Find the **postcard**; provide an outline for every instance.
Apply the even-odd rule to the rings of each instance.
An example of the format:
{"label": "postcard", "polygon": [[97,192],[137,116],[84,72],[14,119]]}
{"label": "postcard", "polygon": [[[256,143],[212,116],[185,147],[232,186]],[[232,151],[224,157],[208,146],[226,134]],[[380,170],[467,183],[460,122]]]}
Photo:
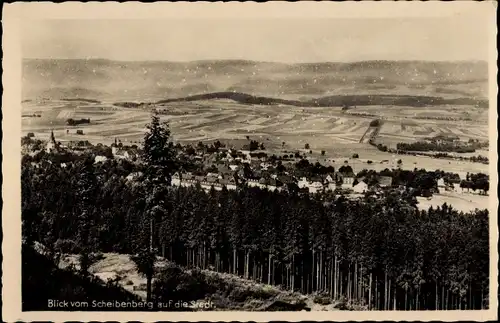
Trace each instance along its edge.
{"label": "postcard", "polygon": [[3,135],[3,317],[8,321],[129,320],[148,321],[265,321],[458,320],[484,321],[497,319],[498,295],[497,157],[496,2],[399,2],[137,3],[14,3],[3,6]]}

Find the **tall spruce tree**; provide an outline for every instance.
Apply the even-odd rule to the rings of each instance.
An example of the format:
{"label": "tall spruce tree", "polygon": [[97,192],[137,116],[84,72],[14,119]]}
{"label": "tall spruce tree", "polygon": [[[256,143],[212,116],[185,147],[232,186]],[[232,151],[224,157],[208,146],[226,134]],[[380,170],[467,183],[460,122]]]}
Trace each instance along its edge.
{"label": "tall spruce tree", "polygon": [[176,169],[175,154],[174,144],[169,140],[171,135],[168,123],[160,121],[158,113],[152,115],[150,124],[146,126],[147,130],[144,137],[144,145],[142,155],[142,160],[144,163],[144,175],[143,188],[147,193],[146,206],[145,210],[149,228],[148,233],[142,232],[142,237],[137,254],[133,259],[137,266],[139,272],[145,276],[147,280],[147,301],[151,300],[152,281],[154,273],[155,255],[155,222],[161,223],[161,217],[166,215],[165,197],[167,196],[167,189],[171,182],[172,175]]}

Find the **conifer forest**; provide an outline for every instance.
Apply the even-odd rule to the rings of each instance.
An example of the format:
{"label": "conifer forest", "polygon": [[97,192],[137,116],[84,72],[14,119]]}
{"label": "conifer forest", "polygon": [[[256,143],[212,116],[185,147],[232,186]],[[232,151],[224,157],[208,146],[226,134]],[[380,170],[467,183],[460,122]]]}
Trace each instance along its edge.
{"label": "conifer forest", "polygon": [[[168,126],[154,116],[144,139],[144,150],[140,163],[113,159],[100,163],[94,163],[94,156],[83,154],[65,163],[65,168],[49,160],[49,155],[36,164],[23,157],[22,168],[22,231],[24,244],[31,244],[36,241],[50,247],[62,241],[71,241],[78,246],[78,253],[109,252],[137,255],[147,260],[149,255],[161,256],[185,268],[198,268],[222,272],[306,294],[317,293],[365,305],[370,310],[476,310],[489,308],[489,214],[486,209],[463,213],[448,205],[421,210],[415,207],[416,200],[406,190],[385,190],[383,196],[367,196],[355,200],[327,193],[307,194],[295,190],[273,191],[241,185],[235,190],[203,190],[199,185],[175,187],[170,185],[170,179],[178,167]],[[141,172],[145,175],[139,182],[125,178],[132,172]],[[150,293],[152,274],[148,278],[148,289]],[[146,260],[145,267],[152,265]]]}

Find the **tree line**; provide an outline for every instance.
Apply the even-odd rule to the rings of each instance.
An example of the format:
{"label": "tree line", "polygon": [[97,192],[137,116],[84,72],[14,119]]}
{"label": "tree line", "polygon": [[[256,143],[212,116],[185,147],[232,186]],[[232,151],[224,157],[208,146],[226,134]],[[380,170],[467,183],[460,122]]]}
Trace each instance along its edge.
{"label": "tree line", "polygon": [[468,153],[472,153],[476,151],[475,147],[471,146],[466,146],[462,144],[451,143],[447,142],[442,143],[432,142],[419,141],[412,143],[397,143],[397,150],[404,151],[441,151],[445,152]]}

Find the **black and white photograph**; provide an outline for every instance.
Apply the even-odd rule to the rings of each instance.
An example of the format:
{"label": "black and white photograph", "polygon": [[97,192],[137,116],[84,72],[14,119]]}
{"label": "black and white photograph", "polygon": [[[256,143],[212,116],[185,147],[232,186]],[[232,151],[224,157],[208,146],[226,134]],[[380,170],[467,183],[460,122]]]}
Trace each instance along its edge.
{"label": "black and white photograph", "polygon": [[[3,74],[4,91],[11,91],[13,100],[2,103],[3,127],[18,127],[2,137],[14,148],[4,149],[4,173],[3,198],[14,210],[4,214],[4,252],[15,239],[16,271],[19,315],[43,315],[118,312],[130,319],[140,312],[169,318],[197,314],[199,319],[223,320],[224,312],[232,312],[232,320],[246,320],[258,312],[262,321],[290,311],[288,318],[338,320],[338,315],[358,313],[368,320],[384,313],[403,315],[454,315],[472,320],[497,319],[497,146],[495,4],[487,2],[439,6],[441,14],[424,15],[434,7],[429,3],[394,11],[386,4],[340,12],[346,7],[309,3],[305,11],[293,3],[205,3],[205,14],[197,3],[163,4],[155,16],[146,4],[136,3],[136,16],[130,5],[114,3],[115,13],[99,10],[99,4],[62,7],[66,14],[54,14],[60,5],[5,7],[17,32],[17,55],[7,57],[20,67]],[[266,4],[283,15],[265,13]]]}

